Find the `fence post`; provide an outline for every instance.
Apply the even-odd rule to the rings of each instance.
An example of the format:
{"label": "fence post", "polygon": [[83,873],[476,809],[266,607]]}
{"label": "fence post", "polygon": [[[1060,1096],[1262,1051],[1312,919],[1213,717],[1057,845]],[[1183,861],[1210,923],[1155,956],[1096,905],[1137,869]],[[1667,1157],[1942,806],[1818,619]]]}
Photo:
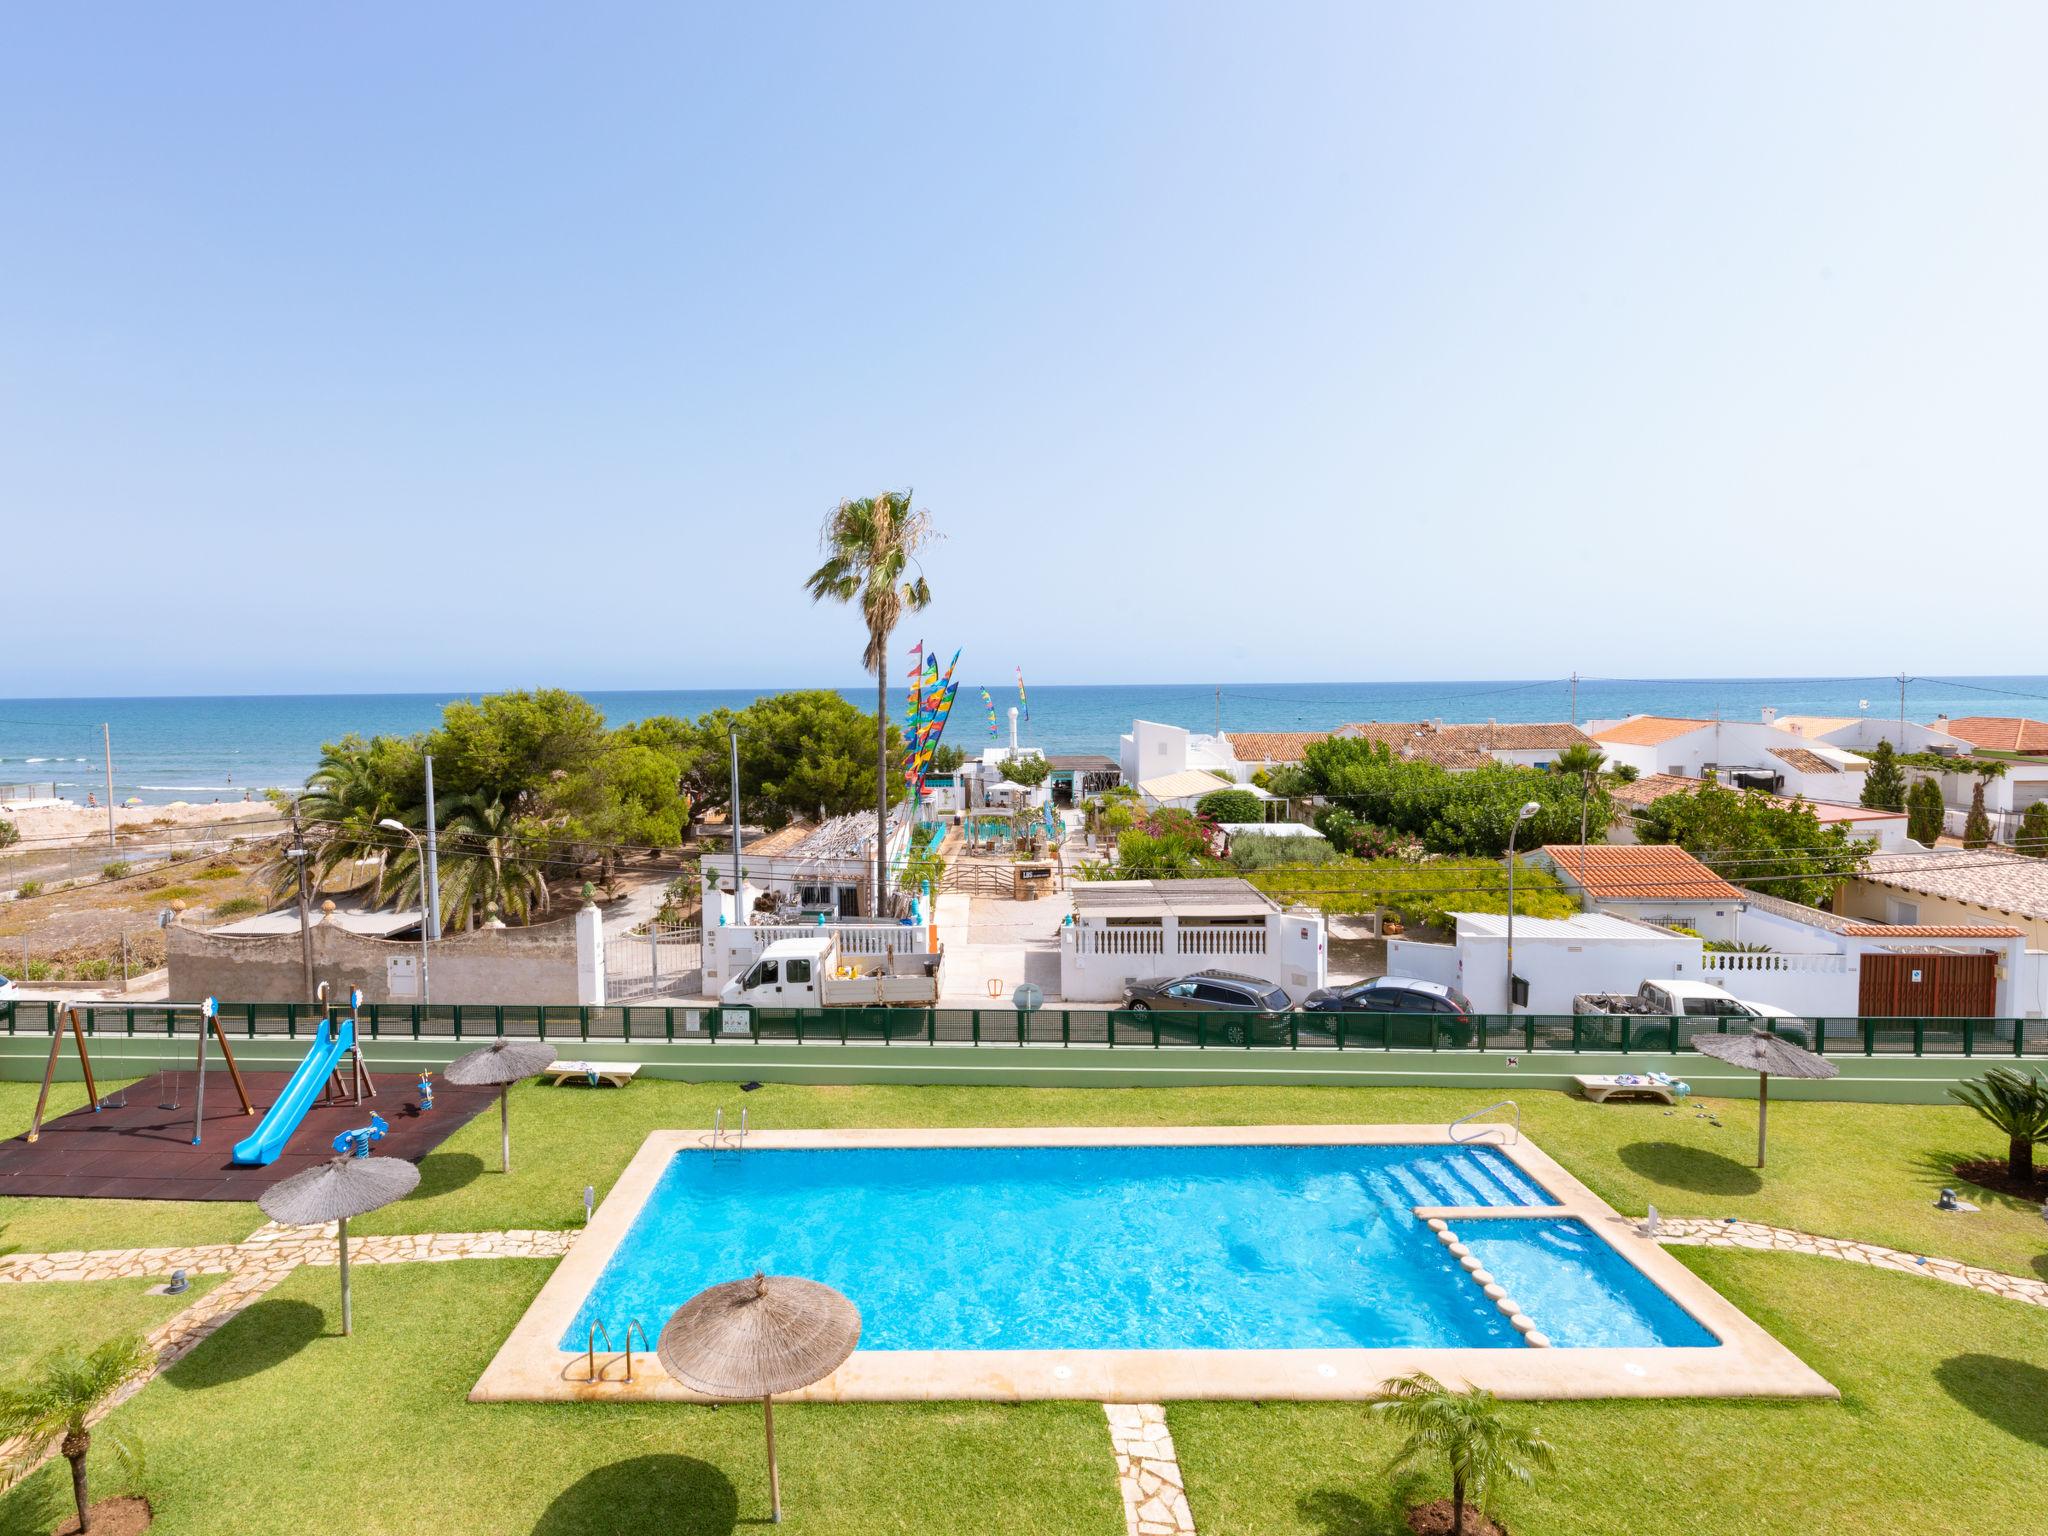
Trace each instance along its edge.
{"label": "fence post", "polygon": [[1875,1022],[1872,1018],[1865,1016],[1862,1021],[1863,1026],[1864,1054],[1868,1056],[1875,1056]]}
{"label": "fence post", "polygon": [[1827,1021],[1824,1016],[1815,1019],[1815,1050],[1818,1055],[1826,1056]]}
{"label": "fence post", "polygon": [[296,1022],[298,1005],[288,1001],[286,1008],[287,1038],[296,1040]]}
{"label": "fence post", "polygon": [[1289,1049],[1294,1050],[1299,1050],[1299,1011],[1290,1010],[1288,1017],[1289,1021]]}
{"label": "fence post", "polygon": [[2014,1057],[2019,1058],[2024,1056],[2024,1043],[2025,1019],[2019,1018],[2015,1020]]}
{"label": "fence post", "polygon": [[1973,1056],[1974,1036],[1974,1019],[1966,1018],[1963,1022],[1963,1054],[1966,1059]]}
{"label": "fence post", "polygon": [[1061,1013],[1061,1020],[1062,1024],[1061,1035],[1063,1048],[1070,1046],[1071,1042],[1070,1029],[1070,1012],[1064,1008]]}
{"label": "fence post", "polygon": [[978,1047],[981,1040],[981,1010],[977,1008],[971,1010],[971,1039],[974,1046]]}
{"label": "fence post", "polygon": [[936,1044],[936,1006],[927,1010],[927,1044]]}
{"label": "fence post", "polygon": [[1924,1031],[1925,1021],[1917,1017],[1913,1022],[1913,1052],[1916,1058],[1924,1055]]}

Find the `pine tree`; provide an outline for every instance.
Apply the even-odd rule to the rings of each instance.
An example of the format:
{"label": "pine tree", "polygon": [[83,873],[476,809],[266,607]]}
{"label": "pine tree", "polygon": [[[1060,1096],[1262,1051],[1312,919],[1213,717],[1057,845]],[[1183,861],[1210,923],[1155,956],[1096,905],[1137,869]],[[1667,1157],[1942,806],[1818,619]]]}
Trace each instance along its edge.
{"label": "pine tree", "polygon": [[1888,739],[1881,739],[1871,755],[1860,802],[1864,807],[1892,811],[1905,810],[1907,791],[1903,773],[1897,764],[1895,751]]}
{"label": "pine tree", "polygon": [[2048,801],[2038,801],[2028,807],[2021,821],[2016,847],[2019,852],[2038,858],[2048,859]]}
{"label": "pine tree", "polygon": [[1924,778],[1915,782],[1907,796],[1908,836],[1916,842],[1932,847],[1944,829],[1945,807],[1938,781],[1932,778]]}
{"label": "pine tree", "polygon": [[1966,820],[1963,832],[1964,848],[1977,849],[1987,846],[1993,839],[1984,797],[1984,779],[1980,776],[1974,782],[1971,805]]}

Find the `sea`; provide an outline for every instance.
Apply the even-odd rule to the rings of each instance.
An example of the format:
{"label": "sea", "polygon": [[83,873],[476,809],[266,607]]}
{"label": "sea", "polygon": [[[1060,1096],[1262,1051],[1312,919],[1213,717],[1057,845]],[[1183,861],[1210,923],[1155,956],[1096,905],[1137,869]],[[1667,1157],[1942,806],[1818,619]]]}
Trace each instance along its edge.
{"label": "sea", "polygon": [[[1636,712],[1754,721],[1766,707],[1787,713],[1896,718],[1901,706],[1897,677],[1851,678],[1562,679],[1480,682],[1039,685],[991,687],[995,724],[974,683],[960,688],[944,739],[969,751],[1008,742],[1008,709],[1019,707],[1019,740],[1049,753],[1117,755],[1118,739],[1138,717],[1204,730],[1320,730],[1352,721],[1536,721],[1616,719]],[[105,750],[111,745],[115,799],[151,803],[227,801],[303,784],[323,745],[348,733],[406,735],[433,728],[444,704],[466,693],[432,693],[0,700],[0,786],[51,785],[66,799],[105,794]],[[1981,714],[2048,716],[2048,676],[1910,678],[1904,708],[1909,719]],[[658,715],[694,716],[718,707],[738,709],[775,690],[740,689],[662,691],[583,690],[614,725]],[[872,690],[857,684],[839,690],[858,707],[872,708]]]}

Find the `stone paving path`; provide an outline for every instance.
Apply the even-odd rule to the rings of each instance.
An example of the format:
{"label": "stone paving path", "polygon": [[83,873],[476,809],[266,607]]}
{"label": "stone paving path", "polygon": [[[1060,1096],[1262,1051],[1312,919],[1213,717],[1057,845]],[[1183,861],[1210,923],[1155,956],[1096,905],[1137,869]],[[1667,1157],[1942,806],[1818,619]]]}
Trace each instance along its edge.
{"label": "stone paving path", "polygon": [[1926,1276],[2026,1304],[2048,1307],[2048,1282],[2016,1276],[1943,1258],[1913,1254],[1873,1244],[1822,1236],[1751,1222],[1690,1218],[1660,1218],[1656,1240],[1669,1245],[1702,1246],[1802,1253]]}
{"label": "stone paving path", "polygon": [[1117,1465],[1128,1536],[1195,1536],[1196,1529],[1185,1493],[1176,1451],[1160,1404],[1104,1404]]}

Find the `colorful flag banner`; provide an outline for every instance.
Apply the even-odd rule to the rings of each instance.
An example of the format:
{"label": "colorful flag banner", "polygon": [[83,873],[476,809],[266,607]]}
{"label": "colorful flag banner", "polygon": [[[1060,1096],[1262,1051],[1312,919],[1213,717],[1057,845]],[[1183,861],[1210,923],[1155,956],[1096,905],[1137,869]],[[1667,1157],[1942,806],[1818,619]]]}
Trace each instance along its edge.
{"label": "colorful flag banner", "polygon": [[1017,685],[1022,713],[1023,720],[1028,722],[1030,718],[1027,692],[1021,670],[1021,665],[1016,670]]}
{"label": "colorful flag banner", "polygon": [[983,686],[979,691],[987,711],[987,720],[989,735],[993,738],[999,734],[997,711],[990,692]]}

